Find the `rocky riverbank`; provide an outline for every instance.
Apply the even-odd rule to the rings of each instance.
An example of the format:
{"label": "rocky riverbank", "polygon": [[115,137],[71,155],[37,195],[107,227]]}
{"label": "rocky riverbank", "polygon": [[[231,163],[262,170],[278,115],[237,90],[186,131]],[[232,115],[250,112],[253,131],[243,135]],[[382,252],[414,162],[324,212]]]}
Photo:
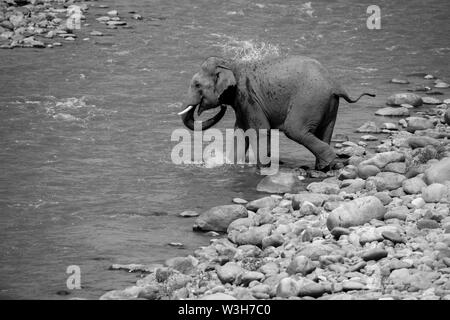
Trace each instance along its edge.
{"label": "rocky riverbank", "polygon": [[[344,137],[335,145],[336,153],[344,161],[340,169],[325,174],[311,170],[298,169],[263,178],[257,187],[270,195],[248,202],[243,199],[230,199],[234,204],[214,207],[195,218],[195,212],[190,211],[179,215],[195,219],[193,230],[209,232],[213,238],[210,245],[197,249],[191,256],[170,258],[162,265],[114,265],[110,268],[144,273],[136,285],[122,290],[115,290],[102,295],[102,299],[362,299],[450,299],[450,143],[450,117],[449,100],[439,100],[409,92],[390,96],[387,103],[393,111],[389,116],[401,117],[400,121],[388,122],[379,127],[374,123],[366,123],[356,131],[363,133],[359,142],[350,142]],[[434,81],[437,88],[447,89],[443,81]],[[381,132],[389,135],[379,142]],[[312,176],[318,181],[304,183]],[[409,81],[394,82],[405,84]]]}
{"label": "rocky riverbank", "polygon": [[[0,49],[29,48],[50,48],[62,46],[65,43],[77,41],[80,34],[87,37],[82,40],[89,40],[89,36],[97,37],[103,36],[103,32],[92,29],[92,25],[86,22],[86,16],[89,9],[92,8],[98,9],[96,13],[98,16],[93,23],[95,28],[106,29],[129,28],[127,21],[121,16],[117,10],[108,9],[109,5],[96,5],[89,1],[75,0],[6,0],[0,2]],[[137,20],[143,20],[141,15],[133,11],[127,13],[130,19]],[[85,30],[91,31],[86,34]]]}

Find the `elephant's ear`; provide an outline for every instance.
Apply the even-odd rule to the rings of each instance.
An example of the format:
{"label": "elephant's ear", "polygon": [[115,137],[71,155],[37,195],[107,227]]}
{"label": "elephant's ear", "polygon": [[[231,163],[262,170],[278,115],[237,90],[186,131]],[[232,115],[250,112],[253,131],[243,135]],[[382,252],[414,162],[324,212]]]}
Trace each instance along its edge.
{"label": "elephant's ear", "polygon": [[233,73],[229,68],[221,66],[218,66],[217,69],[216,74],[217,76],[215,88],[219,96],[220,97],[227,89],[236,85],[236,81],[235,77]]}

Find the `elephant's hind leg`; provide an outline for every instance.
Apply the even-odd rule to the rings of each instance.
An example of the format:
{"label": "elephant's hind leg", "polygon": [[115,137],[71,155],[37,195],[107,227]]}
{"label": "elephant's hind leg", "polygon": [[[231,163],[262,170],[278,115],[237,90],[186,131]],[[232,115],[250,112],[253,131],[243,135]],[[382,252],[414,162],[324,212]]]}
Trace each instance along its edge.
{"label": "elephant's hind leg", "polygon": [[316,158],[316,169],[322,170],[330,165],[330,163],[337,157],[330,145],[321,140],[311,133],[312,132],[301,130],[286,130],[285,133],[287,137],[305,146],[309,151],[313,153]]}

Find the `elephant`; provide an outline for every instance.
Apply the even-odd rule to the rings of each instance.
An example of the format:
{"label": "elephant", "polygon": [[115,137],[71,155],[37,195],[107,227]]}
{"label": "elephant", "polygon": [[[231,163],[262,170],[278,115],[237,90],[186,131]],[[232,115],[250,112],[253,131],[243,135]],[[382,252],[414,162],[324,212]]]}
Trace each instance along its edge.
{"label": "elephant", "polygon": [[209,57],[202,63],[201,68],[192,78],[187,96],[187,101],[183,104],[184,110],[179,113],[185,126],[194,131],[194,112],[197,107],[199,115],[206,110],[220,107],[220,111],[213,117],[201,123],[201,129],[205,130],[218,123],[225,113],[227,106],[231,106],[234,110],[236,118],[235,129],[247,130],[251,128],[258,130],[278,129],[290,139],[306,147],[316,158],[315,169],[323,171],[329,170],[335,162],[336,156],[330,143],[336,120],[340,98],[344,99],[349,103],[355,103],[363,96],[376,96],[370,93],[363,93],[355,100],[350,98],[346,92],[317,60],[303,56],[291,56],[266,59],[261,61],[245,62],[215,57]]}

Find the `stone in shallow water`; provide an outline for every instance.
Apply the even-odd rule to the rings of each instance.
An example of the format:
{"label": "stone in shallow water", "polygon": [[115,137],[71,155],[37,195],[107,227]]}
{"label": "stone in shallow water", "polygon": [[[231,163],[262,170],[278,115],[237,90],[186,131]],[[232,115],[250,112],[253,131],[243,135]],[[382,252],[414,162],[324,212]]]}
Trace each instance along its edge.
{"label": "stone in shallow water", "polygon": [[390,80],[391,83],[400,84],[409,84],[410,82],[408,80],[404,79],[396,78],[394,78]]}
{"label": "stone in shallow water", "polygon": [[374,121],[370,121],[363,124],[363,125],[356,130],[356,132],[361,133],[378,133],[380,130]]}
{"label": "stone in shallow water", "polygon": [[405,116],[409,116],[410,113],[408,108],[400,107],[385,107],[387,108],[378,109],[375,113],[375,115],[384,116],[399,116],[397,117]]}
{"label": "stone in shallow water", "polygon": [[322,182],[312,182],[305,188],[309,191],[313,193],[332,194],[338,194],[340,189],[338,185],[334,183]]}
{"label": "stone in shallow water", "polygon": [[415,94],[411,93],[398,93],[390,96],[387,100],[387,104],[390,105],[395,106],[399,106],[406,103],[412,105],[416,107],[422,105],[422,98],[419,96]]}
{"label": "stone in shallow water", "polygon": [[422,100],[424,104],[437,105],[442,103],[442,101],[436,98],[432,97],[422,97]]}
{"label": "stone in shallow water", "polygon": [[299,185],[300,181],[297,177],[298,175],[293,172],[281,172],[281,171],[276,174],[267,176],[262,179],[258,184],[256,189],[260,192],[275,193],[285,193],[294,192],[295,186]]}
{"label": "stone in shallow water", "polygon": [[407,123],[406,130],[413,133],[418,130],[423,130],[430,129],[434,127],[433,121],[430,120],[422,117],[412,116],[414,117],[409,117],[405,119],[406,123]]}
{"label": "stone in shallow water", "polygon": [[248,201],[244,199],[238,198],[233,198],[232,202],[236,204],[241,204],[243,205],[248,203]]}
{"label": "stone in shallow water", "polygon": [[199,216],[199,213],[198,213],[194,211],[186,210],[188,211],[184,211],[179,214],[179,216],[184,217],[195,217]]}
{"label": "stone in shallow water", "polygon": [[361,139],[365,141],[374,141],[378,140],[378,138],[372,135],[365,135],[361,136]]}
{"label": "stone in shallow water", "polygon": [[232,221],[233,221],[239,218],[244,218],[248,216],[247,210],[244,206],[240,205],[226,205],[214,207],[201,214],[196,220],[193,229],[197,231],[212,231],[225,232]]}

